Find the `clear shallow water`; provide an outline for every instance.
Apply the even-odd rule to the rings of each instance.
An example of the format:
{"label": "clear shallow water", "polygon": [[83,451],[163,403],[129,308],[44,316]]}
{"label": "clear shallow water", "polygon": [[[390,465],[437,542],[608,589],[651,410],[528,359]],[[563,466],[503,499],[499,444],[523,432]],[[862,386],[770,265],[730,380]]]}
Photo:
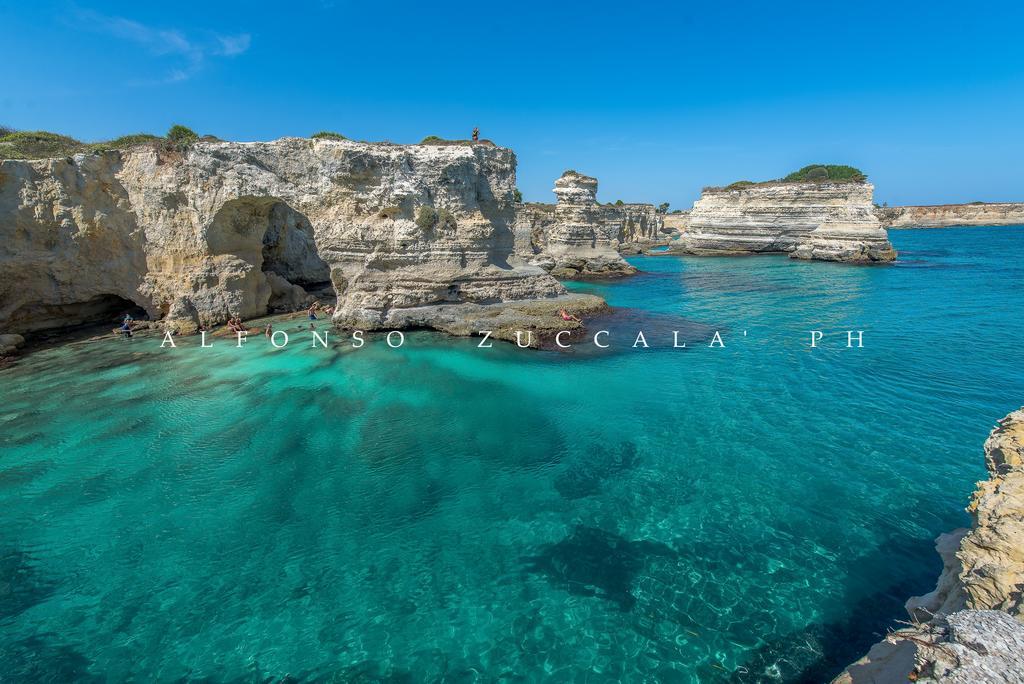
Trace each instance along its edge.
{"label": "clear shallow water", "polygon": [[[213,349],[159,350],[155,340],[111,341],[41,351],[0,376],[0,668],[4,681],[126,680],[275,681],[793,681],[826,679],[878,637],[910,594],[930,590],[940,569],[931,539],[967,520],[962,510],[975,481],[984,476],[981,445],[994,420],[1023,403],[1024,228],[892,231],[902,261],[891,267],[862,268],[775,258],[635,258],[645,274],[616,284],[572,286],[601,294],[624,310],[608,322],[613,350],[538,353],[414,332],[400,351],[373,337],[364,349],[309,349],[305,334],[279,352],[254,339],[240,351],[221,339]],[[693,340],[721,328],[726,348],[708,349]],[[844,349],[847,328],[865,330],[865,349]],[[810,328],[833,333],[813,352],[806,347]],[[671,329],[687,330],[688,350],[671,350]],[[637,327],[647,331],[650,350],[630,350]]]}

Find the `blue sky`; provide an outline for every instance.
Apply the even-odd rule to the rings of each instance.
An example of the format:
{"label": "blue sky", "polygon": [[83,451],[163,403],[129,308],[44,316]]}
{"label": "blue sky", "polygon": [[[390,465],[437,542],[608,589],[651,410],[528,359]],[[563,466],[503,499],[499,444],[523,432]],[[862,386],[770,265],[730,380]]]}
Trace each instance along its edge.
{"label": "blue sky", "polygon": [[527,200],[552,201],[552,182],[567,167],[599,177],[601,200],[666,202],[688,208],[704,185],[773,178],[812,162],[855,164],[867,172],[876,186],[876,200],[892,204],[1024,200],[1024,6],[1016,2],[706,2],[357,2],[351,1],[117,3],[40,1],[0,3],[0,36],[5,60],[0,70],[0,122],[21,129],[46,129],[91,141],[139,131],[162,133],[174,122],[227,139],[256,140],[334,130],[356,139],[414,142],[429,134],[464,138],[476,124],[485,136],[518,152],[520,186]]}

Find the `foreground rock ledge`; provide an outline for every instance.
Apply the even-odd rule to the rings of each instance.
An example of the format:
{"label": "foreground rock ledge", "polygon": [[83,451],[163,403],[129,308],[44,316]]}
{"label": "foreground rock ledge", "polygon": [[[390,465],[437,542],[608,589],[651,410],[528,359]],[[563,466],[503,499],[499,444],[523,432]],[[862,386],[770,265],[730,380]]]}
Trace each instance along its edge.
{"label": "foreground rock ledge", "polygon": [[951,682],[967,684],[1024,682],[1024,407],[1006,416],[991,433],[984,446],[989,480],[979,483],[968,509],[973,518],[973,527],[940,536],[936,545],[945,565],[935,590],[924,596],[911,598],[906,605],[915,626],[892,633],[834,680],[837,684],[859,684],[863,682]]}
{"label": "foreground rock ledge", "polygon": [[[368,329],[391,329],[430,328],[457,336],[479,336],[486,330],[492,339],[514,342],[523,347],[550,348],[554,346],[555,336],[563,330],[571,331],[564,343],[578,339],[586,331],[585,324],[588,317],[606,312],[609,306],[598,296],[579,294],[568,294],[548,299],[518,301],[489,304],[466,303],[429,306],[390,310],[381,323]],[[560,314],[563,309],[568,313],[582,319],[584,323],[562,320]],[[342,320],[337,322],[347,328],[354,326]]]}

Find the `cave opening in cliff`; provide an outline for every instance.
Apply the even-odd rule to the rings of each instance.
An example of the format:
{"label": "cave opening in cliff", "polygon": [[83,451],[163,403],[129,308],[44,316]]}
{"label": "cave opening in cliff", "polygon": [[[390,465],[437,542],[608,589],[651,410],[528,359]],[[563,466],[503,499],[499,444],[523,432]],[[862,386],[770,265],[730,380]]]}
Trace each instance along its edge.
{"label": "cave opening in cliff", "polygon": [[102,294],[83,301],[59,304],[27,304],[14,311],[9,318],[9,328],[19,332],[32,342],[44,342],[52,338],[66,341],[79,335],[88,336],[111,330],[120,325],[126,314],[137,320],[149,319],[145,309],[129,299],[113,294]]}
{"label": "cave opening in cliff", "polygon": [[212,252],[234,254],[251,263],[259,264],[271,292],[267,307],[270,312],[292,311],[307,306],[311,298],[333,302],[336,296],[329,265],[321,258],[315,239],[313,227],[308,218],[278,197],[243,197],[225,203],[215,217],[207,234]]}

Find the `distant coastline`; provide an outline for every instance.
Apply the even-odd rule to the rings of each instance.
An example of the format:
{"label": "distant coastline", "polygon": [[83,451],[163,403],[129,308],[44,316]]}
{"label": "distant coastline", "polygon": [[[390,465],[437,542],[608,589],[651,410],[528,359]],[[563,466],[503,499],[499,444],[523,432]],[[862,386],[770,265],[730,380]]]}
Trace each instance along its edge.
{"label": "distant coastline", "polygon": [[999,203],[973,202],[964,204],[951,204],[884,207],[876,207],[875,214],[883,227],[895,229],[914,228],[925,228],[1024,225],[1024,202],[1003,202]]}

